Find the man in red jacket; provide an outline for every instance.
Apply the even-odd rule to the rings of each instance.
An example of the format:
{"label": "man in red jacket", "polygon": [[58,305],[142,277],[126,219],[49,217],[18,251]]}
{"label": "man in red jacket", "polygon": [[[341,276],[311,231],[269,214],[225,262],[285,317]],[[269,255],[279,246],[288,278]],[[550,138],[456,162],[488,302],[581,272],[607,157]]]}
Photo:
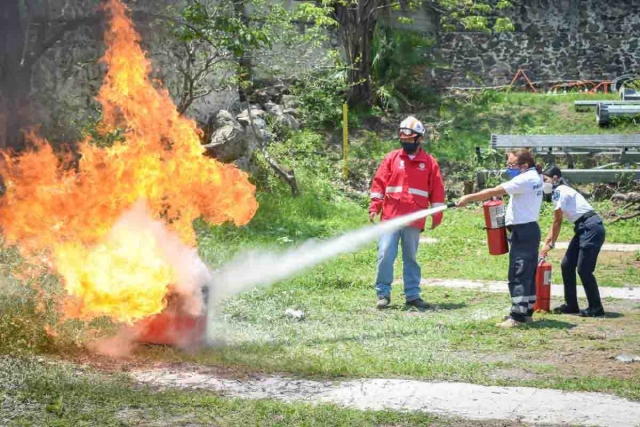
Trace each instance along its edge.
{"label": "man in red jacket", "polygon": [[[371,203],[369,209],[369,218],[371,222],[382,211],[381,221],[385,221],[420,210],[443,205],[445,196],[443,181],[437,161],[420,147],[425,130],[421,122],[413,117],[409,117],[400,123],[399,136],[402,147],[387,154],[381,164],[374,178],[371,190]],[[398,253],[398,243],[402,244],[404,291],[407,305],[426,310],[431,306],[420,298],[420,287],[421,271],[416,259],[416,255],[419,243],[420,233],[424,230],[426,219],[422,218],[407,226],[383,236],[379,241],[376,286],[378,300],[377,307],[381,310],[390,306],[391,284],[394,278],[393,265]],[[432,215],[431,230],[441,223],[443,213]]]}

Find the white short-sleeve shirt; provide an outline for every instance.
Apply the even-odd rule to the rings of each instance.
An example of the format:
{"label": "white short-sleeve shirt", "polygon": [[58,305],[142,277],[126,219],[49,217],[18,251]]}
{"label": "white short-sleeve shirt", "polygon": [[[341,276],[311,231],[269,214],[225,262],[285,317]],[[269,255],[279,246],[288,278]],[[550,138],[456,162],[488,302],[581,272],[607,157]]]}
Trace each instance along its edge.
{"label": "white short-sleeve shirt", "polygon": [[505,216],[505,221],[506,225],[515,225],[538,221],[542,202],[543,194],[542,190],[543,184],[543,180],[540,174],[539,175],[535,168],[530,168],[525,172],[515,177],[506,183],[501,185],[510,197]]}
{"label": "white short-sleeve shirt", "polygon": [[552,200],[554,204],[554,210],[561,209],[566,219],[573,223],[583,215],[588,212],[593,210],[593,208],[586,200],[583,196],[574,189],[566,185],[560,185],[553,191]]}

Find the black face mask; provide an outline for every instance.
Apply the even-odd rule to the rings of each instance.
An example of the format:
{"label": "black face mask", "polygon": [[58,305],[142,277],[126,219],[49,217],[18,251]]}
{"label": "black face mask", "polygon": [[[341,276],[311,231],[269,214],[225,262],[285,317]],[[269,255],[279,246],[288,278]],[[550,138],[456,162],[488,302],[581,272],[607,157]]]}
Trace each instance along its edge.
{"label": "black face mask", "polygon": [[401,145],[405,153],[410,155],[416,153],[418,149],[419,145],[419,143],[415,142],[413,143],[401,142]]}

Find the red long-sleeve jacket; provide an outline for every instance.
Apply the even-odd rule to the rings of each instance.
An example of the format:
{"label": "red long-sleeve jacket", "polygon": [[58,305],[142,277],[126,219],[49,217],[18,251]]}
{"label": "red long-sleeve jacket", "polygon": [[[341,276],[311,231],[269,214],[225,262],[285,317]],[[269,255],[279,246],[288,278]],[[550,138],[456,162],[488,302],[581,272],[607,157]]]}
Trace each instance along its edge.
{"label": "red long-sleeve jacket", "polygon": [[[370,197],[371,201],[369,212],[378,213],[382,210],[382,221],[387,220],[431,207],[436,207],[444,204],[445,196],[444,185],[439,166],[436,160],[420,148],[413,160],[401,149],[395,150],[387,154],[379,167],[372,184]],[[432,225],[436,226],[441,223],[443,216],[441,212],[432,216]],[[422,218],[409,225],[424,230],[426,219]]]}

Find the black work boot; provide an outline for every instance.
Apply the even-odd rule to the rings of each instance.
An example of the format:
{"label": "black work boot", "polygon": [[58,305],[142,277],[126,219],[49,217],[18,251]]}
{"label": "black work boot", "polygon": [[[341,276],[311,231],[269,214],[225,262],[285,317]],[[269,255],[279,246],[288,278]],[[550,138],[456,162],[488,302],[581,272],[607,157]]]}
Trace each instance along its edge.
{"label": "black work boot", "polygon": [[603,317],[605,316],[605,312],[603,308],[601,307],[597,308],[593,308],[589,307],[589,308],[581,310],[580,311],[580,316],[583,317]]}
{"label": "black work boot", "polygon": [[578,306],[574,307],[570,306],[567,304],[563,304],[559,306],[554,308],[553,311],[554,314],[579,314],[580,310]]}
{"label": "black work boot", "polygon": [[378,301],[376,307],[379,309],[384,309],[389,308],[391,303],[391,299],[390,296],[386,296],[388,297],[378,297]]}
{"label": "black work boot", "polygon": [[426,310],[432,308],[432,305],[427,303],[420,298],[418,298],[410,301],[406,301],[406,305],[408,306],[417,308],[421,310]]}

